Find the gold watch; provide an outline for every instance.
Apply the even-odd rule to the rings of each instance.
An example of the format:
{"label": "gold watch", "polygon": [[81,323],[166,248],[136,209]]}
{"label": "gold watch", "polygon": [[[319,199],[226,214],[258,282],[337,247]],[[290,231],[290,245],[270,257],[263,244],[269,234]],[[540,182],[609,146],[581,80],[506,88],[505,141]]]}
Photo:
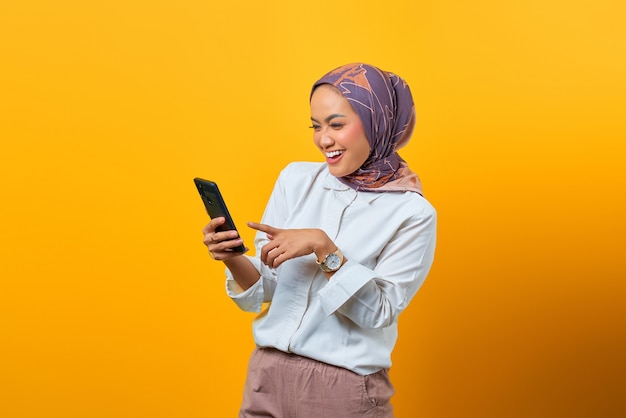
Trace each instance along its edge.
{"label": "gold watch", "polygon": [[322,271],[328,273],[337,271],[342,265],[344,259],[343,255],[339,249],[326,255],[323,261],[316,260],[316,262],[319,266]]}

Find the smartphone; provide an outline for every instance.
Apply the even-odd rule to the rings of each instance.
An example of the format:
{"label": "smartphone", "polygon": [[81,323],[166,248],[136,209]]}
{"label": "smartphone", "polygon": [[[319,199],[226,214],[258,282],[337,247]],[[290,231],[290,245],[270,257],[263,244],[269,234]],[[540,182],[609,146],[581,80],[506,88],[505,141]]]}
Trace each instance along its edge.
{"label": "smartphone", "polygon": [[[224,217],[226,221],[215,230],[220,231],[237,230],[223,198],[216,183],[212,181],[199,178],[195,178],[194,182],[202,199],[206,210],[211,219],[218,217]],[[242,253],[246,251],[244,244],[230,249],[230,251],[238,252]]]}

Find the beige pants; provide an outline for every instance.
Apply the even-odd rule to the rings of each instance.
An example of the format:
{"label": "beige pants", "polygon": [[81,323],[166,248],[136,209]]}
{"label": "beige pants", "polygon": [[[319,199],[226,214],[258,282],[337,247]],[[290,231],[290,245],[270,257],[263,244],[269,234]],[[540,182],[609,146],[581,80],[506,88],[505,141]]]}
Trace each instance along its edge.
{"label": "beige pants", "polygon": [[394,392],[386,369],[367,376],[362,376],[348,370],[277,350],[266,348],[256,348],[251,357],[239,417],[308,418],[393,417],[390,399]]}

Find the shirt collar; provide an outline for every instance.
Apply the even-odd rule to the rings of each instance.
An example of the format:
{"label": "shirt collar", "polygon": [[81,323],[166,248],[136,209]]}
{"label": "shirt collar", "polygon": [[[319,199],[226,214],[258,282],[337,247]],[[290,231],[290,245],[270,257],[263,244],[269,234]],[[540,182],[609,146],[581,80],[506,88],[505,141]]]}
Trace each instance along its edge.
{"label": "shirt collar", "polygon": [[362,191],[358,192],[340,181],[334,176],[329,172],[326,165],[325,170],[325,177],[323,185],[325,189],[334,190],[338,192],[349,193],[350,195],[357,194],[359,200],[366,203],[370,203],[380,197],[385,193],[383,192],[368,192]]}

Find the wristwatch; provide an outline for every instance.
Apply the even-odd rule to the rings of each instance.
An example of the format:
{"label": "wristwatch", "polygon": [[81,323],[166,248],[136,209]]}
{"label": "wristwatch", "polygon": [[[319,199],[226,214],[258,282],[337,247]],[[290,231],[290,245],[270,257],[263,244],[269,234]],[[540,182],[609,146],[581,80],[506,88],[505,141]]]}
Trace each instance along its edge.
{"label": "wristwatch", "polygon": [[344,256],[338,248],[337,250],[326,255],[323,261],[316,261],[322,271],[328,273],[337,271],[342,265]]}

